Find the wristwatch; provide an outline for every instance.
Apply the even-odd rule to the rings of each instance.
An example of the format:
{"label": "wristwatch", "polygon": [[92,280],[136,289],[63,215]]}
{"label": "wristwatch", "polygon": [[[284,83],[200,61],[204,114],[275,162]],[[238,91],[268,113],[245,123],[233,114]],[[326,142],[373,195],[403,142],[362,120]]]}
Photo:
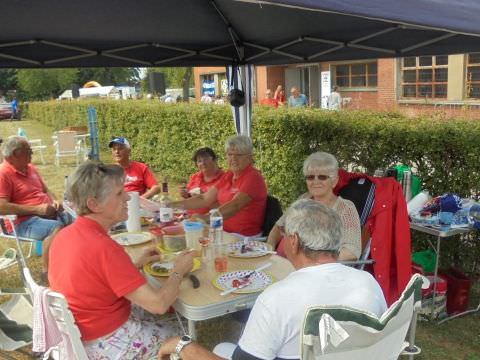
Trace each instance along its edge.
{"label": "wristwatch", "polygon": [[175,350],[176,354],[181,358],[180,354],[184,347],[191,343],[192,342],[192,338],[188,335],[183,335],[177,344]]}

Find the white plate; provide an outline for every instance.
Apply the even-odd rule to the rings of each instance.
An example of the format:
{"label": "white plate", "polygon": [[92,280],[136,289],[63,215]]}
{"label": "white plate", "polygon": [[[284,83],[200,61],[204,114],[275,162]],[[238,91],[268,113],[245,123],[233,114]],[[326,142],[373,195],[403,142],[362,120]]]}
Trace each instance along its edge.
{"label": "white plate", "polygon": [[148,242],[152,240],[152,236],[153,235],[148,232],[125,232],[117,234],[111,236],[116,242],[123,246],[128,246],[142,244]]}
{"label": "white plate", "polygon": [[[242,240],[233,244],[229,245],[229,256],[233,257],[244,258],[251,258],[260,257],[269,254],[272,248],[271,248],[270,244],[265,243],[260,241],[249,241],[245,244]],[[245,245],[245,251],[243,254],[241,251],[243,245]]]}
{"label": "white plate", "polygon": [[[262,291],[274,282],[274,280],[272,276],[262,271],[258,271],[251,275],[249,279],[251,281],[250,285],[232,292],[236,293],[252,293]],[[225,273],[218,276],[212,281],[214,286],[223,291],[231,289],[233,280],[242,278],[250,273],[253,269],[249,270],[242,270],[230,272]]]}

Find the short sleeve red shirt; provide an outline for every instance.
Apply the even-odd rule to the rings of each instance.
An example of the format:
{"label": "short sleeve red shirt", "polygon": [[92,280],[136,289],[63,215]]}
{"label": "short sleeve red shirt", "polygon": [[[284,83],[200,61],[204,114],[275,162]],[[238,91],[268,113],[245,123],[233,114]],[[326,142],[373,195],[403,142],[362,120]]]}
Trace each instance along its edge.
{"label": "short sleeve red shirt", "polygon": [[124,186],[126,192],[139,192],[141,196],[149,189],[158,184],[158,183],[154,175],[147,165],[141,162],[131,161],[128,167],[124,168],[126,175]]}
{"label": "short sleeve red shirt", "polygon": [[224,230],[228,232],[237,233],[247,236],[252,236],[260,233],[263,225],[266,205],[267,191],[267,187],[264,179],[259,170],[250,165],[239,175],[238,179],[234,179],[234,175],[232,171],[227,171],[218,182],[215,186],[217,190],[217,199],[219,204],[222,205],[230,201],[239,193],[246,193],[252,200],[248,205],[241,209],[232,217],[224,221]]}
{"label": "short sleeve red shirt", "polygon": [[57,235],[52,243],[49,254],[49,283],[52,290],[62,293],[66,298],[82,336],[82,340],[94,340],[114,331],[127,321],[131,311],[131,302],[123,296],[130,293],[146,283],[145,279],[132,262],[122,247],[109,237],[106,231],[95,221],[86,217],[81,216],[72,224],[62,229]]}
{"label": "short sleeve red shirt", "polygon": [[[21,205],[38,205],[46,203],[51,205],[52,201],[49,195],[45,192],[46,187],[40,175],[32,164],[28,165],[26,173],[24,174],[16,170],[11,164],[4,160],[0,167],[0,198],[7,199],[9,202]],[[18,216],[17,224],[24,221],[32,216]]]}
{"label": "short sleeve red shirt", "polygon": [[[217,173],[213,179],[209,181],[205,181],[203,173],[200,171],[196,173],[192,174],[186,187],[188,191],[189,191],[195,188],[200,188],[202,194],[206,192],[219,181],[219,179],[223,176],[224,172],[222,169],[219,169]],[[207,208],[199,208],[201,209],[188,210],[188,214],[205,214],[211,209]]]}
{"label": "short sleeve red shirt", "polygon": [[278,107],[278,100],[271,98],[265,98],[260,101],[260,103],[261,105],[272,106],[276,108]]}

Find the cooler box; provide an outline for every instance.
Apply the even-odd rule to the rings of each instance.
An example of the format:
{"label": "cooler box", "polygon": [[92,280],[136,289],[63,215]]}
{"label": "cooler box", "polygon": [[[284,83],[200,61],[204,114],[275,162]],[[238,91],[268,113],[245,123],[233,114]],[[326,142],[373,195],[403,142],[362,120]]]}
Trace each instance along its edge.
{"label": "cooler box", "polygon": [[451,268],[445,271],[442,271],[442,275],[446,278],[448,283],[447,298],[447,311],[449,315],[451,315],[463,312],[468,309],[471,284],[471,279],[458,269],[454,268]]}

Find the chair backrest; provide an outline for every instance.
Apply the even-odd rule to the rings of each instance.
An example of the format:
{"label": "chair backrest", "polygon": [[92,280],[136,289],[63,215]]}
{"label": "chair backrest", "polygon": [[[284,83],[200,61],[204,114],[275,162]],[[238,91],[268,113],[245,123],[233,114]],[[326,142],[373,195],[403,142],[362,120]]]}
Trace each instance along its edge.
{"label": "chair backrest", "polygon": [[262,236],[268,236],[271,230],[277,221],[283,214],[282,208],[280,203],[278,199],[271,195],[267,195],[266,203],[265,216],[264,222],[262,228]]}
{"label": "chair backrest", "polygon": [[76,133],[75,131],[60,131],[58,132],[57,133],[57,153],[74,152],[77,150],[76,141],[75,137]]}
{"label": "chair backrest", "polygon": [[380,318],[370,313],[340,306],[323,306],[313,307],[308,310],[303,322],[301,334],[301,360],[307,360],[320,359],[324,360],[371,359],[397,359],[400,354],[406,346],[405,340],[411,321],[415,320],[416,312],[421,306],[421,289],[425,278],[415,273],[400,297]]}
{"label": "chair backrest", "polygon": [[[64,338],[69,338],[72,349],[76,356],[77,360],[89,360],[81,340],[81,335],[79,330],[75,323],[73,315],[68,307],[68,303],[63,295],[53,291],[49,291],[47,295],[47,303],[51,314],[55,321],[60,332],[62,333]],[[39,286],[32,277],[29,269],[25,267],[23,273],[26,280],[29,291],[32,297],[36,290],[38,290]]]}

